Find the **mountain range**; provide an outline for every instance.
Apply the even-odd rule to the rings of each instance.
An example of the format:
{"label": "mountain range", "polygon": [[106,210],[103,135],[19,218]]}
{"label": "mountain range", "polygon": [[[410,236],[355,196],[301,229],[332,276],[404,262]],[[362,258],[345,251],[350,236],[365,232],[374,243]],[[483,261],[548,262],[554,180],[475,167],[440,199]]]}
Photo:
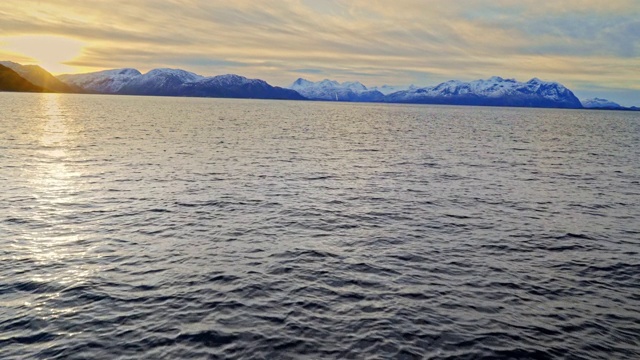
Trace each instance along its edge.
{"label": "mountain range", "polygon": [[525,82],[495,76],[485,80],[466,81],[452,80],[434,86],[422,87],[413,85],[405,86],[395,86],[387,85],[369,88],[357,81],[342,83],[327,79],[315,82],[300,78],[286,88],[273,86],[260,79],[250,79],[237,75],[202,76],[185,70],[164,68],[154,69],[144,74],[133,68],[115,69],[83,74],[68,74],[55,77],[37,65],[23,65],[8,61],[0,61],[0,91],[38,91],[105,94],[163,96],[242,98],[394,103],[529,107],[611,110],[640,110],[636,107],[626,108],[614,102],[598,98],[579,100],[572,91],[560,83],[545,81],[535,78]]}
{"label": "mountain range", "polygon": [[561,84],[554,82],[546,82],[535,78],[524,83],[511,79],[504,79],[500,77],[491,77],[490,79],[465,82],[454,80],[448,81],[435,86],[401,91],[388,95],[385,100],[389,102],[460,105],[508,106],[519,107],[568,108],[574,109],[583,107],[580,101],[571,91]]}
{"label": "mountain range", "polygon": [[172,96],[243,98],[271,99],[304,100],[305,98],[294,90],[271,86],[267,82],[257,79],[250,79],[237,75],[223,75],[211,77],[207,77],[179,69],[160,68],[152,70],[144,74],[135,69],[128,68],[103,71],[85,74],[60,75],[59,79],[72,85],[80,87],[90,92],[95,93],[129,95]]}
{"label": "mountain range", "polygon": [[316,83],[301,79],[296,80],[290,87],[309,99],[318,100],[367,101],[398,103],[497,106],[561,108],[571,108],[578,109],[583,107],[579,99],[568,89],[559,83],[542,81],[536,78],[532,79],[525,83],[518,82],[512,79],[504,79],[500,77],[491,77],[490,79],[467,82],[453,80],[431,87],[424,87],[420,88],[413,86],[406,89],[384,94],[378,90],[370,90],[360,83],[346,82],[341,84],[335,81],[325,80]]}
{"label": "mountain range", "polygon": [[308,99],[313,100],[336,101],[374,102],[383,102],[385,95],[379,91],[367,89],[364,85],[359,82],[347,82],[341,83],[327,79],[319,82],[312,82],[305,79],[299,78],[294,83],[289,86],[289,88],[296,91]]}

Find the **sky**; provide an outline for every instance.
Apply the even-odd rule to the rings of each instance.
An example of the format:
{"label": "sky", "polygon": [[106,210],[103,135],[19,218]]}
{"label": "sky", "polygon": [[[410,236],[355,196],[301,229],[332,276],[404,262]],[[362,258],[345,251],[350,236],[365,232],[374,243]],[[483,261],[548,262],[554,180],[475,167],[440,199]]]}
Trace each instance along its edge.
{"label": "sky", "polygon": [[340,81],[360,81],[368,86],[416,84],[426,86],[453,79],[466,80],[486,79],[493,75],[525,81],[535,77],[564,84],[582,98],[599,96],[629,106],[640,106],[640,0],[393,0],[290,0],[268,1],[246,0],[223,1],[213,0],[83,0],[1,0],[0,5],[0,59],[41,66],[55,74],[88,72],[114,68],[132,67],[144,72],[159,67],[180,68],[208,76],[232,73],[265,80],[274,85],[287,86],[300,77],[315,81],[327,78]]}

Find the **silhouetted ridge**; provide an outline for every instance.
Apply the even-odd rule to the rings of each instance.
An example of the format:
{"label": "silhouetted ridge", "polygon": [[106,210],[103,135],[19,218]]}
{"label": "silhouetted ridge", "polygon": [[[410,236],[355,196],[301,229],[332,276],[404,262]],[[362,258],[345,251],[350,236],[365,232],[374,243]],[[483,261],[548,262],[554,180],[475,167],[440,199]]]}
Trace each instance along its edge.
{"label": "silhouetted ridge", "polygon": [[0,65],[3,65],[15,71],[18,75],[35,85],[51,91],[66,93],[83,92],[80,87],[68,85],[51,74],[38,65],[23,65],[9,61],[0,61]]}
{"label": "silhouetted ridge", "polygon": [[28,92],[42,92],[46,90],[41,87],[35,85],[23,78],[17,73],[13,70],[3,65],[0,65],[0,91]]}

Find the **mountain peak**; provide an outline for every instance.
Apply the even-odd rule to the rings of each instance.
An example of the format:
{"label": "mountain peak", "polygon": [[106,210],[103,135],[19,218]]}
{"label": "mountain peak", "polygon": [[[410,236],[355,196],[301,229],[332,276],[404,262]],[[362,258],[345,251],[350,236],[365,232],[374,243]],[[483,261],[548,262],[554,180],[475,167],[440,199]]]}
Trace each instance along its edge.
{"label": "mountain peak", "polygon": [[325,79],[321,81],[320,80],[320,84],[322,84],[326,86],[335,86],[339,87],[341,84],[335,80]]}
{"label": "mountain peak", "polygon": [[164,68],[157,68],[150,71],[143,75],[145,78],[154,77],[173,77],[179,79],[179,81],[187,82],[190,81],[196,81],[204,78],[203,76],[184,70],[180,69]]}
{"label": "mountain peak", "polygon": [[294,80],[294,84],[307,84],[312,82],[308,80],[303,78],[298,78],[295,82]]}
{"label": "mountain peak", "polygon": [[89,73],[81,74],[71,74],[59,75],[57,78],[70,85],[76,86],[90,92],[113,94],[118,92],[121,88],[132,80],[143,75],[137,69],[129,68],[122,68],[120,69],[112,69]]}
{"label": "mountain peak", "polygon": [[316,82],[312,82],[299,77],[289,88],[298,92],[303,96],[309,99],[315,100],[336,101],[362,101],[366,102],[375,101],[382,101],[384,95],[380,92],[376,90],[369,90],[361,83],[357,81],[346,82],[340,83],[334,80],[326,79]]}
{"label": "mountain peak", "polygon": [[132,68],[123,68],[121,69],[115,69],[114,71],[119,74],[122,75],[142,75],[140,71],[136,69]]}
{"label": "mountain peak", "polygon": [[348,88],[353,90],[354,91],[366,91],[367,89],[367,87],[361,83],[357,81],[353,81],[351,82],[343,82],[341,85]]}
{"label": "mountain peak", "polygon": [[240,75],[234,74],[222,74],[224,75],[220,75],[214,76],[214,78],[236,80],[247,80],[249,79],[245,77]]}
{"label": "mountain peak", "polygon": [[591,109],[620,109],[624,107],[615,102],[600,98],[594,97],[596,98],[586,99],[581,101],[583,107]]}
{"label": "mountain peak", "polygon": [[414,84],[410,85],[406,86],[407,85],[396,86],[385,84],[384,85],[377,87],[373,87],[369,89],[378,91],[384,95],[388,95],[396,92],[417,89],[417,88]]}
{"label": "mountain peak", "polygon": [[266,82],[259,80],[255,80],[246,78],[246,77],[235,74],[226,74],[222,75],[216,75],[218,76],[204,78],[202,81],[210,83],[215,83],[221,86],[238,86],[249,83],[260,84],[266,84]]}

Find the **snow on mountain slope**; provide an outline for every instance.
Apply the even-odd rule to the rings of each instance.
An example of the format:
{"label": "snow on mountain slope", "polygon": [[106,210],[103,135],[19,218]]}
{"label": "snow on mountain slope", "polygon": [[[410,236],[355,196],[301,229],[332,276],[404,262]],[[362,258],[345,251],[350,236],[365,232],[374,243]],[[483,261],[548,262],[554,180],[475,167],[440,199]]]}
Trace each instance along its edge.
{"label": "snow on mountain slope", "polygon": [[340,83],[336,81],[326,79],[318,82],[312,82],[305,79],[299,78],[288,87],[296,91],[306,98],[314,100],[339,101],[382,101],[384,95],[380,92],[376,90],[369,90],[364,85],[359,82],[348,82]]}
{"label": "snow on mountain slope", "polygon": [[158,95],[175,96],[179,95],[180,88],[184,83],[195,82],[204,79],[204,77],[184,70],[176,69],[161,68],[159,69],[154,69],[143,75],[133,78],[118,91],[119,94],[140,95]]}
{"label": "snow on mountain slope", "polygon": [[342,85],[342,86],[351,90],[355,92],[364,92],[368,90],[362,83],[356,81],[354,82],[344,82]]}
{"label": "snow on mountain slope", "polygon": [[584,108],[593,109],[593,108],[600,109],[622,109],[623,107],[617,103],[604,99],[599,98],[595,98],[587,99],[581,101]]}
{"label": "snow on mountain slope", "polygon": [[203,79],[202,82],[210,85],[221,86],[235,86],[252,83],[258,85],[268,85],[265,81],[257,79],[249,79],[245,77],[233,74],[226,74],[224,75],[220,75]]}
{"label": "snow on mountain slope", "polygon": [[388,85],[384,85],[379,87],[371,87],[370,90],[376,90],[380,92],[384,95],[388,95],[399,91],[414,90],[418,88],[414,85],[402,86],[396,86]]}
{"label": "snow on mountain slope", "polygon": [[305,98],[295,91],[272,86],[262,80],[256,79],[250,79],[237,75],[223,75],[212,77],[205,77],[180,69],[159,68],[161,69],[154,69],[143,75],[136,69],[123,69],[109,70],[86,74],[79,74],[61,75],[59,79],[81,87],[88,91],[101,93],[114,94],[164,96],[190,96],[213,97],[250,98],[279,99],[293,99],[300,100]]}
{"label": "snow on mountain slope", "polygon": [[231,98],[244,98],[275,99],[302,100],[305,98],[294,90],[271,86],[267,82],[257,79],[249,79],[242,76],[231,74],[205,78],[195,82],[184,83],[181,87],[180,96],[216,97]]}
{"label": "snow on mountain slope", "polygon": [[137,69],[125,68],[123,69],[117,69],[81,74],[71,74],[59,75],[58,79],[68,84],[82,88],[87,91],[99,93],[114,94],[118,92],[121,88],[132,80],[142,75]]}
{"label": "snow on mountain slope", "polygon": [[[92,92],[143,95],[222,97],[280,99],[302,99],[306,98],[314,100],[436,104],[565,108],[583,108],[582,104],[569,89],[558,83],[545,81],[535,78],[523,83],[512,79],[505,79],[496,76],[488,79],[468,82],[453,80],[429,87],[403,87],[385,86],[369,89],[360,82],[347,82],[341,83],[327,79],[315,82],[300,78],[290,85],[288,89],[272,86],[262,80],[248,78],[231,74],[212,77],[204,77],[184,70],[163,68],[152,70],[143,75],[136,69],[118,69],[78,75],[61,75],[59,79],[69,84],[78,86]],[[596,106],[591,104],[609,104],[602,99],[595,99],[591,102],[585,101],[585,107]]]}
{"label": "snow on mountain slope", "polygon": [[157,68],[159,69],[154,69],[143,75],[143,77],[152,78],[170,78],[179,80],[183,82],[191,82],[200,80],[206,77],[184,70],[180,69],[162,68]]}
{"label": "snow on mountain slope", "polygon": [[479,80],[468,82],[453,80],[442,83],[433,87],[425,87],[392,93],[385,97],[385,102],[416,103],[466,105],[511,106],[566,108],[582,108],[582,104],[572,92],[561,84],[553,82],[546,82],[536,78],[532,79],[525,83],[519,82],[513,79],[504,79],[500,77],[492,77],[486,80]]}

